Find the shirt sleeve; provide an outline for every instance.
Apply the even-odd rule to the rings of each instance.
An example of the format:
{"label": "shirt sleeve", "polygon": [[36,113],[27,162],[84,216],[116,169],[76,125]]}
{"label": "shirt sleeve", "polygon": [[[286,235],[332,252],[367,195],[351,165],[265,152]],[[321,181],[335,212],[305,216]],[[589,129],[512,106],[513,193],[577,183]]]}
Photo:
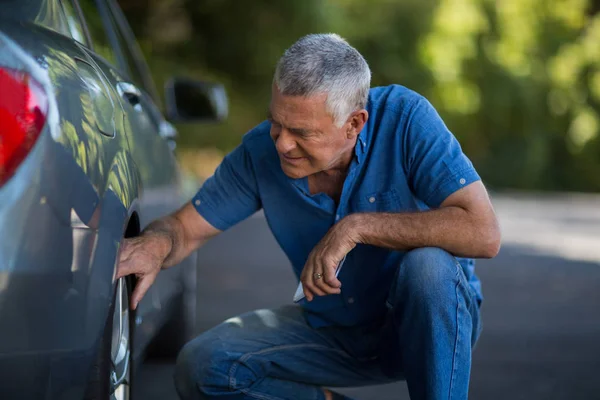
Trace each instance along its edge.
{"label": "shirt sleeve", "polygon": [[213,227],[223,231],[250,216],[261,208],[261,202],[259,197],[257,181],[249,152],[243,143],[227,155],[211,177],[207,179],[192,200],[193,205],[202,217],[206,219]]}
{"label": "shirt sleeve", "polygon": [[421,97],[415,104],[410,112],[404,140],[404,166],[408,176],[409,184],[415,195],[432,208],[438,208],[447,197],[456,191],[480,179],[472,163],[462,151],[461,147],[454,135],[450,132],[433,106],[426,99]]}

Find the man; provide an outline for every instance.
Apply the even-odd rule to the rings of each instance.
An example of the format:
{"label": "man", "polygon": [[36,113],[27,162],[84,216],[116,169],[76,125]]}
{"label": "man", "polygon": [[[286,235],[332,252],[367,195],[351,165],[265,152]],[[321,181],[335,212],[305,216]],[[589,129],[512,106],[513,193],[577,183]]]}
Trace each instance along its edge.
{"label": "man", "polygon": [[405,379],[412,399],[467,399],[472,348],[480,332],[479,307],[482,296],[471,258],[496,256],[501,242],[498,224],[484,186],[472,165],[429,102],[416,93],[398,85],[370,89],[370,70],[364,58],[338,35],[307,35],[287,50],[278,63],[274,78],[268,119],[250,131],[236,149],[226,156],[212,178],[208,179],[190,203],[172,215],[149,225],[140,237],[127,240],[122,248],[118,277],[133,273],[140,277],[131,301],[135,307],[162,268],[172,267],[211,238],[262,208],[273,234],[291,262],[303,286],[304,298],[299,304],[272,310],[259,310],[233,318],[204,333],[185,346],[178,359],[175,380],[181,399],[325,399],[344,398],[324,387],[362,386]]}

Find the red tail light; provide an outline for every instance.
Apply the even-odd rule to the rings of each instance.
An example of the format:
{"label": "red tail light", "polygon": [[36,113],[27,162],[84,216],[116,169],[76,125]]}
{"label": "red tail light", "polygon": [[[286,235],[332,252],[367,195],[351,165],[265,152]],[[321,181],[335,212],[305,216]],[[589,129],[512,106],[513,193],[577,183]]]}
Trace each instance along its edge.
{"label": "red tail light", "polygon": [[24,72],[0,67],[0,186],[4,184],[14,173],[17,168],[27,155],[35,143],[41,132],[45,123],[48,109],[48,99],[41,85]]}

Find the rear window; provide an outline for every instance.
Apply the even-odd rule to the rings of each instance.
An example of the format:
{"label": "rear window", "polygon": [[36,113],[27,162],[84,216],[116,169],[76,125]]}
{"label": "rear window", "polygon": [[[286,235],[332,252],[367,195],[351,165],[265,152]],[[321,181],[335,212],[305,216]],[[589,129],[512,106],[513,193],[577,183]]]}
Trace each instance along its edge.
{"label": "rear window", "polygon": [[98,10],[95,0],[84,0],[79,2],[83,14],[90,34],[93,45],[93,50],[114,66],[118,65],[117,53],[116,53],[110,40],[109,33],[106,29],[101,16]]}
{"label": "rear window", "polygon": [[67,36],[71,36],[64,13],[59,0],[0,0],[0,18],[5,18],[17,21],[23,21],[32,22],[50,29]]}

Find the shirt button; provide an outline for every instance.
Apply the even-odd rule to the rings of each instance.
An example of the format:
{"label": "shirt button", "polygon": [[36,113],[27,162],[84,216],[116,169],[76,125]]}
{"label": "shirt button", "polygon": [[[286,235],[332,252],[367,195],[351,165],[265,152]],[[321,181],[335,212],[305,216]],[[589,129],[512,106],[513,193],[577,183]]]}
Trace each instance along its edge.
{"label": "shirt button", "polygon": [[194,203],[196,206],[200,206],[201,202],[202,201],[198,199],[197,200],[196,199]]}
{"label": "shirt button", "polygon": [[355,300],[353,299],[355,298],[352,297],[348,298],[347,302],[350,304],[353,304]]}
{"label": "shirt button", "polygon": [[459,181],[461,185],[464,185],[466,182],[467,181],[463,178],[462,177]]}
{"label": "shirt button", "polygon": [[338,214],[336,214],[335,219],[337,222],[340,218],[340,215]]}
{"label": "shirt button", "polygon": [[376,199],[374,196],[372,196],[369,198],[369,202],[371,203],[374,203]]}

